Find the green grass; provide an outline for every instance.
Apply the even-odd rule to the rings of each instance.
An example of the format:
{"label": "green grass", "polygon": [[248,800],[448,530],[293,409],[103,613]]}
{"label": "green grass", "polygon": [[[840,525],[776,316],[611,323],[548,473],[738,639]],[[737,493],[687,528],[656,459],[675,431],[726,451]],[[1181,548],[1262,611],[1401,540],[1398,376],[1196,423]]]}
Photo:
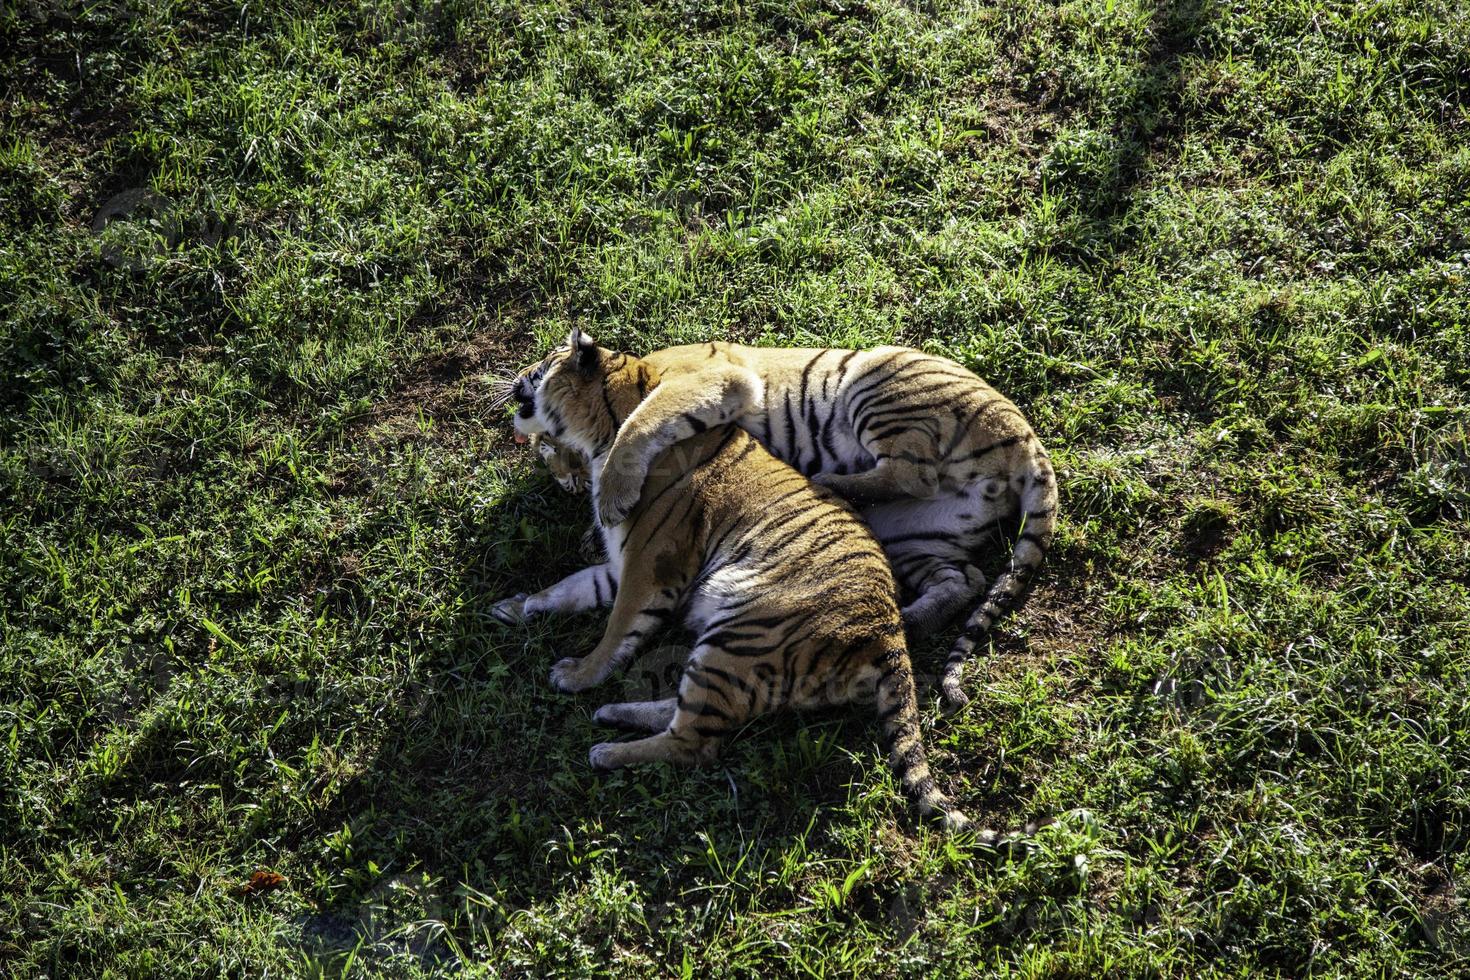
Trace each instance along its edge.
{"label": "green grass", "polygon": [[[252,4],[10,1],[0,15],[0,778],[0,973],[7,976],[832,975],[1470,975],[1470,929],[1461,897],[1470,843],[1470,17],[1459,3],[1146,0],[589,4],[470,1]],[[943,719],[926,696],[926,730],[943,783],[971,814],[1001,826],[1061,814],[1029,854],[1003,860],[915,825],[861,711],[757,723],[713,771],[593,775],[584,764],[598,698],[558,696],[544,680],[551,661],[592,645],[598,616],[505,629],[486,614],[493,599],[576,567],[584,515],[510,441],[480,375],[534,359],[574,322],[634,352],[691,340],[921,345],[969,364],[1026,408],[1063,471],[1064,525],[1035,595],[969,676],[970,710]],[[234,889],[262,867],[288,876],[284,889],[243,898]],[[920,670],[934,670],[943,644],[914,651]]]}

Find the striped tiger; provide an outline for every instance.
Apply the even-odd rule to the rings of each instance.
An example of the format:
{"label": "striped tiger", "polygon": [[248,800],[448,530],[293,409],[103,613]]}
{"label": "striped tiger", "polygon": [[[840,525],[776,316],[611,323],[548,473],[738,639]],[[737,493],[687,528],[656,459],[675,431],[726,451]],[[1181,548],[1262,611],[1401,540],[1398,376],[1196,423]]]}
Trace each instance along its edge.
{"label": "striped tiger", "polygon": [[[973,608],[947,658],[941,682],[943,706],[952,712],[969,701],[960,684],[964,664],[997,620],[1022,600],[1053,539],[1058,501],[1056,480],[1047,452],[1018,408],[970,371],[949,360],[914,349],[890,346],[869,350],[757,348],[716,342],[658,350],[642,360],[663,379],[657,389],[633,409],[609,450],[598,486],[598,518],[615,526],[639,499],[654,461],[669,447],[714,425],[733,422],[755,436],[774,455],[858,506],[883,547],[908,600],[901,611],[911,638],[932,634],[964,610]],[[1000,529],[1016,535],[1009,566],[990,586],[973,559]]]}
{"label": "striped tiger", "polygon": [[[654,732],[635,741],[598,743],[589,752],[593,767],[606,769],[661,760],[694,765],[713,761],[723,740],[756,715],[782,707],[808,707],[874,698],[888,757],[903,789],[925,815],[940,818],[947,829],[964,829],[969,822],[934,785],[920,735],[915,690],[893,576],[882,550],[860,518],[837,496],[773,457],[750,434],[733,425],[710,426],[660,453],[640,500],[617,522],[601,524],[608,559],[531,596],[518,595],[495,604],[493,615],[511,624],[534,614],[612,606],[603,638],[586,657],[562,659],[551,668],[551,683],[561,691],[578,692],[600,683],[633,654],[649,634],[678,616],[696,636],[673,698],[605,705],[593,715],[596,722]],[[533,437],[581,452],[589,461],[595,501],[618,428],[661,387],[661,372],[649,362],[601,348],[575,329],[567,344],[518,377],[514,386],[517,440]]]}

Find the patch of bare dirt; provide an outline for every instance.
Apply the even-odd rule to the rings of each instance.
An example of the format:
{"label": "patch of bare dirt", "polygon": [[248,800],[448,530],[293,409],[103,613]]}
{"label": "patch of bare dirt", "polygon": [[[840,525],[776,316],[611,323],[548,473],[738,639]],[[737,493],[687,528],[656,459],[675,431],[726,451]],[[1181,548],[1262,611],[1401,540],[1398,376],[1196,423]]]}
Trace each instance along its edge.
{"label": "patch of bare dirt", "polygon": [[448,350],[425,358],[414,364],[400,381],[364,415],[348,426],[347,434],[375,441],[396,441],[414,437],[423,431],[425,421],[431,423],[440,444],[456,445],[467,441],[471,433],[506,420],[501,409],[493,405],[493,392],[489,382],[489,373],[515,371],[534,356],[526,337],[518,333],[480,333]]}
{"label": "patch of bare dirt", "polygon": [[1018,89],[1003,86],[986,88],[974,93],[979,126],[992,140],[1011,144],[1023,158],[1030,160],[1039,159],[1050,142],[1059,122],[1053,112],[1044,107],[1050,96],[1043,96],[1040,101],[1026,98]]}
{"label": "patch of bare dirt", "polygon": [[1455,883],[1449,875],[1438,863],[1431,862],[1418,867],[1415,872],[1419,885],[1417,898],[1421,919],[1421,928],[1427,940],[1436,947],[1440,947],[1448,937],[1441,933],[1464,915],[1466,901],[1459,896]]}
{"label": "patch of bare dirt", "polygon": [[1054,670],[1059,661],[1089,660],[1100,653],[1114,631],[1100,612],[1098,602],[1087,597],[1088,590],[1085,582],[1078,581],[1071,569],[1058,569],[1053,578],[1047,576],[1047,566],[1043,564],[1039,582],[1016,619],[1026,630],[1026,635],[1011,659],[1023,666],[1050,667]]}

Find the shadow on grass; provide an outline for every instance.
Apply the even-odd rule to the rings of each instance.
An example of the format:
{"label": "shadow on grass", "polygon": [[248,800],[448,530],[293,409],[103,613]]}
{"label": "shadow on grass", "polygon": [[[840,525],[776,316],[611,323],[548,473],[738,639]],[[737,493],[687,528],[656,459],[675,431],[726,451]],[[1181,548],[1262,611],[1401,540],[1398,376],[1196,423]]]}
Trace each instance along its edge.
{"label": "shadow on grass", "polygon": [[[1187,120],[1184,100],[1186,55],[1199,48],[1202,32],[1212,19],[1214,0],[1160,0],[1153,12],[1137,70],[1118,104],[1087,129],[1056,141],[1043,165],[1049,189],[1068,197],[1086,223],[1093,225],[1093,233],[1082,238],[1098,238],[1113,253],[1131,247],[1135,233],[1127,217],[1156,157],[1167,150],[1185,130]],[[1096,252],[1079,243],[1082,252]]]}
{"label": "shadow on grass", "polygon": [[1095,203],[1099,215],[1120,216],[1128,210],[1149,167],[1149,160],[1183,132],[1185,121],[1183,102],[1185,56],[1198,47],[1202,29],[1210,22],[1215,0],[1162,0],[1155,8],[1147,46],[1132,92],[1119,114],[1115,127],[1120,146],[1113,184]]}
{"label": "shadow on grass", "polygon": [[[602,703],[650,696],[683,658],[677,632],[656,639],[629,668],[597,690],[573,697],[553,691],[547,679],[549,666],[563,655],[586,652],[600,633],[606,611],[506,627],[488,613],[493,604],[509,592],[543,587],[587,563],[578,546],[585,502],[564,496],[556,507],[555,531],[508,566],[477,543],[495,535],[488,526],[468,522],[459,553],[449,559],[465,570],[465,589],[452,629],[431,640],[421,673],[403,683],[403,696],[385,707],[385,736],[373,757],[321,822],[345,827],[330,839],[326,874],[348,884],[301,923],[306,954],[330,972],[359,947],[380,957],[405,955],[434,959],[450,956],[457,937],[497,946],[556,918],[573,897],[601,889],[609,916],[625,923],[622,930],[604,927],[588,943],[655,942],[657,920],[691,891],[730,887],[729,870],[786,854],[811,831],[822,805],[845,802],[848,784],[863,778],[839,748],[865,740],[837,717],[762,719],[731,745],[718,765],[700,771],[658,766],[598,775],[586,763],[592,743],[627,736],[592,724],[590,714]],[[489,521],[498,527],[524,525],[533,508],[529,501],[550,479],[539,472],[516,485]],[[564,939],[574,941],[577,928],[568,923]]]}

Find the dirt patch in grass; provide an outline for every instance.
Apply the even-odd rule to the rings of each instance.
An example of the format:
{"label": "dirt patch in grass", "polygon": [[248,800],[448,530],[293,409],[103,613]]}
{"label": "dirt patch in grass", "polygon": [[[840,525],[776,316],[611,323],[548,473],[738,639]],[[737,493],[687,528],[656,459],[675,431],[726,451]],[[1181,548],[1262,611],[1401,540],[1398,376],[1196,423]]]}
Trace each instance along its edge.
{"label": "dirt patch in grass", "polygon": [[1008,670],[1033,666],[1039,669],[1052,669],[1069,660],[1088,660],[1099,651],[1114,630],[1100,612],[1096,601],[1089,601],[1086,584],[1060,570],[1049,579],[1045,565],[1040,573],[1043,579],[1034,590],[1016,619],[1025,629],[1025,638],[1011,656],[1007,656]]}
{"label": "dirt patch in grass", "polygon": [[346,435],[378,442],[395,442],[418,437],[429,422],[437,433],[434,441],[441,445],[464,446],[473,432],[506,421],[493,399],[488,372],[514,370],[527,358],[527,340],[522,333],[510,331],[480,332],[453,347],[415,362],[393,388],[347,427]]}

